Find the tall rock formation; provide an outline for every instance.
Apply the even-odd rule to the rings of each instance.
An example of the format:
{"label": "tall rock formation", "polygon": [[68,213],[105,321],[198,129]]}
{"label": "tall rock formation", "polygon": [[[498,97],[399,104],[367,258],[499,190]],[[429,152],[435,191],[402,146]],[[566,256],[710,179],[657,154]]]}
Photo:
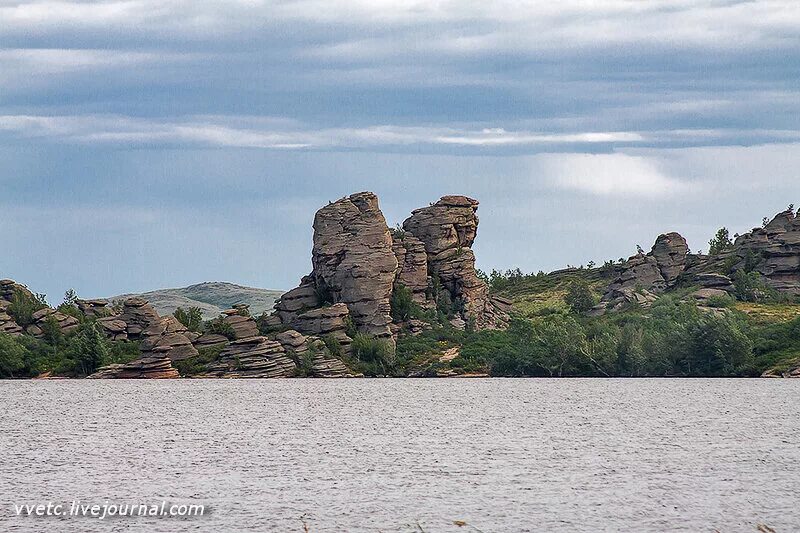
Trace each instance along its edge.
{"label": "tall rock formation", "polygon": [[[271,327],[290,327],[306,335],[321,335],[319,324],[326,323],[327,335],[334,331],[345,350],[350,339],[343,332],[349,320],[358,331],[390,340],[402,327],[392,323],[390,302],[393,293],[401,284],[410,291],[414,303],[423,308],[435,308],[435,292],[443,289],[454,303],[453,323],[461,327],[470,322],[478,329],[504,327],[507,323],[508,303],[490,297],[487,285],[477,277],[474,254],[471,248],[478,231],[477,201],[464,196],[446,196],[431,206],[417,210],[404,222],[402,231],[390,232],[373,193],[363,192],[343,198],[320,209],[315,216],[311,274],[302,278],[300,286],[286,293],[275,306],[276,313],[268,319]],[[407,329],[419,332],[424,328],[418,325]]]}
{"label": "tall rock formation", "polygon": [[360,331],[379,337],[390,337],[390,300],[397,264],[397,260],[392,250],[392,239],[384,217],[379,208],[377,196],[369,192],[361,192],[337,201],[319,210],[315,215],[312,258],[313,274],[317,295],[327,303],[346,303],[353,322]]}
{"label": "tall rock formation", "polygon": [[473,322],[477,329],[501,327],[505,324],[507,318],[490,297],[488,287],[477,275],[475,268],[475,257],[471,247],[476,237],[479,219],[477,215],[478,201],[464,196],[445,196],[433,205],[413,211],[411,216],[403,224],[403,229],[422,241],[425,247],[430,275],[436,277],[450,294],[452,299],[460,305],[462,318]]}

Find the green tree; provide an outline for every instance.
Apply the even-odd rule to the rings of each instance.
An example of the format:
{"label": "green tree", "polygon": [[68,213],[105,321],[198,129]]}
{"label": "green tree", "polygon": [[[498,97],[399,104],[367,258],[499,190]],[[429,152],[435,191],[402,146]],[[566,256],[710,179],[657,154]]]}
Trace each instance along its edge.
{"label": "green tree", "polygon": [[191,332],[201,332],[203,328],[203,323],[202,310],[198,307],[190,307],[186,310],[179,306],[172,315]]}
{"label": "green tree", "polygon": [[7,378],[19,377],[20,372],[24,370],[26,358],[29,355],[27,349],[22,345],[13,337],[7,334],[0,334],[0,377]]}
{"label": "green tree", "polygon": [[581,278],[574,278],[569,285],[564,300],[573,312],[577,314],[581,314],[590,310],[597,303],[597,299],[588,282]]}
{"label": "green tree", "polygon": [[728,229],[726,227],[722,227],[717,232],[714,238],[709,241],[709,255],[717,255],[733,248],[733,243],[730,237]]}
{"label": "green tree", "polygon": [[48,307],[44,294],[32,294],[22,290],[14,290],[10,304],[8,308],[8,312],[20,326],[25,327],[34,323],[33,316],[35,312]]}
{"label": "green tree", "polygon": [[406,321],[414,317],[416,309],[411,290],[402,284],[397,284],[393,290],[390,301],[391,315],[393,320],[399,322]]}
{"label": "green tree", "polygon": [[72,370],[75,374],[82,375],[88,375],[92,373],[105,361],[109,359],[110,353],[108,342],[92,321],[81,325],[75,334],[68,339],[65,351],[65,357],[71,362]]}

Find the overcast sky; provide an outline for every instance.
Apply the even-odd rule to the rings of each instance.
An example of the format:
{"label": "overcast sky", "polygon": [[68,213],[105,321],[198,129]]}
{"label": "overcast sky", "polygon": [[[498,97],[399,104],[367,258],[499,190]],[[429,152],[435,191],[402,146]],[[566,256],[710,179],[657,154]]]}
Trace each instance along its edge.
{"label": "overcast sky", "polygon": [[680,231],[694,250],[704,249],[718,226],[742,233],[800,198],[800,2],[793,0],[734,1],[720,0],[475,1],[393,0],[216,1],[0,1],[0,277],[15,278],[58,303],[67,287],[88,298],[217,280],[287,290],[310,270],[311,223],[317,207],[361,189],[377,192],[390,225],[446,194],[467,194],[481,201],[476,252],[480,268],[543,270],[632,255],[638,243],[648,250],[659,232]]}

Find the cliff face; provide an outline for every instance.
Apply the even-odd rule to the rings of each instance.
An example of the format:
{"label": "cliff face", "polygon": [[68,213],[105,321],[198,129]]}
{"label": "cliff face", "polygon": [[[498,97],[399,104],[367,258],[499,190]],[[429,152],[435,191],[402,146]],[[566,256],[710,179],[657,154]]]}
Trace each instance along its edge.
{"label": "cliff face", "polygon": [[343,305],[335,317],[344,325],[349,319],[359,332],[392,340],[400,325],[392,323],[390,302],[393,293],[401,285],[410,291],[413,302],[422,308],[429,309],[436,307],[436,290],[444,290],[456,311],[452,324],[463,328],[468,321],[478,329],[504,327],[508,319],[504,309],[505,303],[490,299],[487,285],[477,277],[474,254],[471,248],[478,232],[477,201],[463,196],[446,196],[431,206],[417,210],[403,223],[403,231],[393,233],[389,231],[375,195],[369,192],[362,192],[343,198],[320,209],[315,216],[311,274],[302,279],[300,286],[286,293],[277,304],[272,326],[292,327],[303,333],[318,334],[310,315],[330,304]]}
{"label": "cliff face", "polygon": [[317,212],[314,221],[314,229],[312,259],[314,283],[318,297],[326,299],[326,303],[344,303],[347,307],[354,324],[362,332],[379,337],[391,337],[390,297],[398,264],[392,248],[392,239],[384,217],[378,206],[378,198],[372,193],[365,192],[355,194],[324,207]]}
{"label": "cliff face", "polygon": [[477,277],[474,254],[471,248],[476,238],[479,219],[477,215],[478,201],[464,196],[445,196],[431,206],[415,210],[403,224],[403,229],[423,242],[427,258],[429,273],[439,281],[450,294],[452,300],[458,302],[463,308],[460,318],[474,322],[476,329],[503,327],[507,319],[491,299],[486,283]]}

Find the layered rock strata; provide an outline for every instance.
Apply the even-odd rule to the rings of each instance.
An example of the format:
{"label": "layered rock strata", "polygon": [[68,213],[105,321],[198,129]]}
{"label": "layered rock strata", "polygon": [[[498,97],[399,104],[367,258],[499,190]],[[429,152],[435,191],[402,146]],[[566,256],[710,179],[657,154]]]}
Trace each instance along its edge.
{"label": "layered rock strata", "polygon": [[99,368],[95,373],[89,376],[90,379],[173,379],[179,377],[179,373],[172,365],[170,359],[163,357],[151,356],[141,358],[125,364],[114,364]]}

